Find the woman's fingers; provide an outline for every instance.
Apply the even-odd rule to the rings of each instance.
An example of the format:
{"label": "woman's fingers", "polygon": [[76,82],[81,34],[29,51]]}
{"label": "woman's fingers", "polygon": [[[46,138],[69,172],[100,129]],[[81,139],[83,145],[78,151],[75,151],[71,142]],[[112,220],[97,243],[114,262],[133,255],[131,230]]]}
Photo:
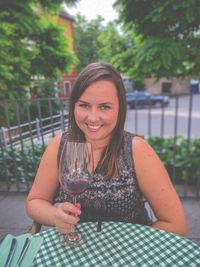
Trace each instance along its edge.
{"label": "woman's fingers", "polygon": [[62,226],[57,225],[56,227],[58,231],[64,234],[66,234],[70,232],[71,232],[72,228],[72,225],[70,224],[65,224]]}
{"label": "woman's fingers", "polygon": [[74,204],[67,202],[63,202],[65,203],[61,203],[61,209],[65,212],[71,214],[73,214],[75,216],[79,216],[81,214],[80,205],[81,204],[72,205]]}
{"label": "woman's fingers", "polygon": [[72,228],[80,219],[78,216],[82,213],[81,212],[78,205],[78,207],[77,207],[71,203],[66,202],[58,205],[57,208],[55,216],[55,225],[58,230],[62,233],[66,233],[70,232]]}

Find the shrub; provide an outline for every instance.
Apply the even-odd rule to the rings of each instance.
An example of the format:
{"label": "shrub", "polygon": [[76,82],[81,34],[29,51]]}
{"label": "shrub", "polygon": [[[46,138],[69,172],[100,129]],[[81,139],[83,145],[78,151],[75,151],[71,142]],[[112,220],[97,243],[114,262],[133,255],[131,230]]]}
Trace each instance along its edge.
{"label": "shrub", "polygon": [[173,175],[173,169],[175,169],[175,173],[176,175],[175,179],[176,183],[185,183],[195,185],[197,181],[200,176],[200,139],[194,139],[188,140],[180,135],[173,138],[152,137],[149,138],[148,141],[160,157],[169,173],[170,177],[174,178]]}
{"label": "shrub", "polygon": [[[158,136],[148,138],[148,141],[157,153],[163,162],[171,177],[175,183],[185,183],[193,185],[197,184],[198,179],[200,176],[200,139],[196,139],[188,140],[181,136],[167,138],[163,138]],[[8,181],[14,182],[18,179],[19,181],[24,183],[26,180],[33,181],[42,155],[44,151],[45,147],[41,144],[34,144],[34,151],[30,144],[25,144],[23,151],[18,147],[13,148],[13,151],[10,146],[6,147],[1,150],[0,161],[0,166],[4,166],[0,168],[0,180],[5,181],[7,176]],[[175,168],[175,177],[173,177]]]}
{"label": "shrub", "polygon": [[6,177],[12,182],[16,181],[17,179],[21,182],[25,182],[27,178],[27,180],[31,181],[34,179],[40,160],[45,148],[40,144],[34,144],[34,149],[32,149],[31,145],[24,145],[24,146],[23,150],[18,147],[14,147],[12,150],[10,146],[5,147],[7,148],[2,149],[2,152],[0,156],[0,165],[5,167],[4,168],[0,168],[0,180],[5,181]]}

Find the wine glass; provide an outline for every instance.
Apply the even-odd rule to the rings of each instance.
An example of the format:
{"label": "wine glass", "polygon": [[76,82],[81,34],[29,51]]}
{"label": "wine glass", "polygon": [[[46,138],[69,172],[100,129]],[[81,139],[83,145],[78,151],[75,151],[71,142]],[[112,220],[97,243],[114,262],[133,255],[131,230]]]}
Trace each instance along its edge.
{"label": "wine glass", "polygon": [[[76,205],[76,197],[85,191],[88,187],[90,183],[93,171],[93,164],[92,147],[90,143],[84,142],[74,142],[68,141],[65,142],[59,163],[59,179],[62,189],[72,196],[73,204]],[[80,232],[77,232],[74,227],[69,234],[64,236],[64,239],[61,235],[61,243],[66,242],[72,244],[78,244],[83,242]]]}

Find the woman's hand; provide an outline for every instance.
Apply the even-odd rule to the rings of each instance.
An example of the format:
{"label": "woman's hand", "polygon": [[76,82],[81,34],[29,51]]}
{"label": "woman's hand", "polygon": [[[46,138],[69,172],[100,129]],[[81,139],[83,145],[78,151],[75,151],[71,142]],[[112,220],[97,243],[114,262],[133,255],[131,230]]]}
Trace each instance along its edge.
{"label": "woman's hand", "polygon": [[73,204],[68,202],[64,202],[57,205],[55,214],[55,218],[54,223],[55,221],[55,226],[59,232],[65,234],[69,233],[74,226],[76,224],[77,224],[80,219],[79,216],[81,213],[79,204],[73,205]]}

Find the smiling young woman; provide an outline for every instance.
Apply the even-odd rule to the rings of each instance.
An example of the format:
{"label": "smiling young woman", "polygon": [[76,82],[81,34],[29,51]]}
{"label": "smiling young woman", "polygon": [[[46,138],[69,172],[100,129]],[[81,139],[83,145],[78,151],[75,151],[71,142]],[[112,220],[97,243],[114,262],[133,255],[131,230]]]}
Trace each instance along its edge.
{"label": "smiling young woman", "polygon": [[[108,220],[143,224],[179,234],[184,235],[187,229],[184,213],[180,200],[161,161],[152,148],[140,137],[124,130],[126,114],[126,103],[125,90],[120,73],[109,64],[93,63],[84,68],[75,81],[70,99],[69,123],[66,132],[56,136],[48,146],[43,156],[33,185],[27,199],[27,212],[32,218],[41,223],[55,226],[60,232],[65,233],[69,232],[72,225],[79,221],[87,221]],[[58,164],[64,143],[71,140],[86,141],[92,144],[95,170],[91,184],[86,191],[76,198],[81,206],[80,210],[71,203],[70,195],[60,188],[58,176]],[[151,221],[145,208],[144,197],[149,202],[156,216],[156,221]]]}

